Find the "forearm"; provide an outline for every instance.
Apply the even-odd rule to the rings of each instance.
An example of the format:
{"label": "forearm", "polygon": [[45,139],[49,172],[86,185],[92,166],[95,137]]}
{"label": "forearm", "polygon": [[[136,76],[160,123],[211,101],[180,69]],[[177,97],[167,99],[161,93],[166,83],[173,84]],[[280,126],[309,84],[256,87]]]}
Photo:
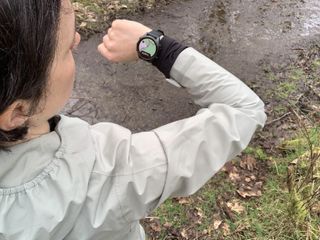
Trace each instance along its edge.
{"label": "forearm", "polygon": [[266,118],[264,111],[264,105],[260,98],[242,82],[230,73],[216,64],[212,61],[193,49],[189,48],[181,52],[174,64],[170,72],[170,76],[189,91],[196,103],[203,107],[195,116],[166,125],[154,130],[163,146],[168,163],[168,169],[167,182],[161,198],[159,204],[169,197],[190,195],[196,191],[218,171],[225,163],[233,158],[247,147],[255,131],[264,125]]}
{"label": "forearm", "polygon": [[195,50],[191,48],[188,48],[181,53],[175,62],[170,72],[171,78],[187,89],[192,96],[195,102],[201,106],[210,108],[214,104],[224,104],[244,112],[257,120],[262,125],[264,124],[266,117],[264,111],[264,104],[258,96],[247,86],[240,80],[229,72],[218,65],[211,60]]}
{"label": "forearm", "polygon": [[260,112],[259,121],[261,125],[265,118],[264,113],[264,104],[256,94],[235,76],[192,48],[188,48],[182,44],[167,36],[165,36],[161,41],[161,49],[157,58],[151,63],[155,66],[168,78],[174,80],[187,89],[194,99],[196,103],[203,107],[208,107],[212,104],[216,103],[225,104],[242,110]]}

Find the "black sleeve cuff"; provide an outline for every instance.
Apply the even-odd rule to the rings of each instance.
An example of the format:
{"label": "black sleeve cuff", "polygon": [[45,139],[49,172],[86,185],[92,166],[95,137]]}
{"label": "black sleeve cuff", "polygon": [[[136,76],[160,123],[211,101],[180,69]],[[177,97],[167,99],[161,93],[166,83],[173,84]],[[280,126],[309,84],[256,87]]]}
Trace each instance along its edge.
{"label": "black sleeve cuff", "polygon": [[170,73],[171,69],[177,58],[182,51],[188,47],[186,46],[185,46],[173,39],[167,36],[164,36],[161,40],[160,45],[161,43],[161,48],[159,52],[157,57],[153,60],[152,64],[156,67],[164,74],[166,78],[170,78]]}

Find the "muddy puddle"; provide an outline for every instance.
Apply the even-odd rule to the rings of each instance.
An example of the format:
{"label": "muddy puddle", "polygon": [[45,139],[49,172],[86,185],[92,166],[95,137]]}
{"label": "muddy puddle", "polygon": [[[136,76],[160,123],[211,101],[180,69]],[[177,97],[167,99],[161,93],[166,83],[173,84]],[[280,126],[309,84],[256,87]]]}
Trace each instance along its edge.
{"label": "muddy puddle", "polygon": [[[166,34],[171,36],[200,51],[239,77],[258,93],[268,105],[272,100],[264,94],[266,90],[274,88],[274,83],[265,76],[265,68],[269,65],[275,66],[288,63],[294,59],[299,49],[304,49],[320,40],[320,0],[314,0],[191,0],[186,1],[178,1],[141,15],[128,16],[129,19],[139,21],[151,27],[163,29]],[[67,115],[76,116],[93,123],[101,121],[110,121],[124,126],[134,131],[148,130],[173,121],[190,116],[196,112],[198,107],[194,105],[184,90],[174,87],[165,81],[164,77],[154,68],[143,62],[139,62],[127,64],[112,64],[100,57],[96,49],[103,35],[99,34],[81,43],[76,54],[77,70],[75,89],[73,95],[64,111]]]}

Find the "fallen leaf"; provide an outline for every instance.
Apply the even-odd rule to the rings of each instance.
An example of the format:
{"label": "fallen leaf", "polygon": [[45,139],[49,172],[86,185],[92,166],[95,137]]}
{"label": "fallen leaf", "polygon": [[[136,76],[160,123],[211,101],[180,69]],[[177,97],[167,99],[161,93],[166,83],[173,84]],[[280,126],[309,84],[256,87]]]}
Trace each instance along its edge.
{"label": "fallen leaf", "polygon": [[261,190],[248,190],[240,189],[236,191],[240,196],[244,198],[251,197],[258,197],[262,196],[262,194]]}
{"label": "fallen leaf", "polygon": [[223,167],[221,170],[221,171],[231,173],[229,172],[233,172],[235,167],[234,166],[232,162],[227,162]]}
{"label": "fallen leaf", "polygon": [[252,171],[257,167],[257,163],[255,158],[250,155],[245,155],[240,162],[240,167],[244,169],[246,169],[250,171]]}
{"label": "fallen leaf", "polygon": [[263,184],[263,182],[259,181],[260,182],[256,182],[254,186],[254,188],[258,188],[261,189]]}
{"label": "fallen leaf", "polygon": [[223,235],[226,236],[228,236],[230,233],[230,227],[227,223],[223,223],[222,227],[223,231]]}
{"label": "fallen leaf", "polygon": [[222,223],[222,221],[220,220],[215,220],[213,224],[214,230],[217,230],[220,226]]}
{"label": "fallen leaf", "polygon": [[234,172],[230,172],[229,175],[230,180],[234,182],[240,181],[241,179],[240,175],[238,174],[240,173]]}
{"label": "fallen leaf", "polygon": [[188,231],[184,228],[180,233],[183,238],[188,239],[189,239],[187,232]]}
{"label": "fallen leaf", "polygon": [[295,159],[291,162],[289,163],[292,165],[297,165],[297,164],[299,160],[298,158],[296,159]]}
{"label": "fallen leaf", "polygon": [[205,217],[204,216],[203,210],[200,208],[196,208],[197,212],[197,215],[201,218]]}
{"label": "fallen leaf", "polygon": [[251,180],[255,181],[256,179],[257,178],[253,175],[250,176]]}
{"label": "fallen leaf", "polygon": [[151,229],[156,232],[160,232],[161,231],[161,227],[159,223],[157,222],[151,222],[150,225]]}
{"label": "fallen leaf", "polygon": [[223,199],[219,199],[221,200],[217,201],[217,204],[219,207],[223,212],[226,216],[226,217],[232,221],[235,221],[236,218],[234,214],[227,205],[225,201]]}
{"label": "fallen leaf", "polygon": [[87,26],[87,23],[85,22],[81,22],[80,26],[78,27],[83,28]]}
{"label": "fallen leaf", "polygon": [[242,206],[238,200],[234,199],[234,200],[227,202],[227,205],[232,211],[237,213],[240,214],[243,212],[244,212],[245,208]]}
{"label": "fallen leaf", "polygon": [[245,177],[245,182],[247,182],[247,183],[251,182],[252,179],[249,177]]}
{"label": "fallen leaf", "polygon": [[179,197],[177,198],[175,198],[179,203],[183,205],[190,204],[192,202],[191,199],[192,198]]}

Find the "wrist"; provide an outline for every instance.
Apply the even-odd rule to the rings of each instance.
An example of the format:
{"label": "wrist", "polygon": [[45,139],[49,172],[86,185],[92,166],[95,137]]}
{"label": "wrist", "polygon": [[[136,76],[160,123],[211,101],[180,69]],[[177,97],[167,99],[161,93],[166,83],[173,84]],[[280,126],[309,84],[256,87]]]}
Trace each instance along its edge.
{"label": "wrist", "polygon": [[188,47],[167,36],[164,36],[162,40],[161,41],[161,50],[158,55],[156,59],[151,63],[160,70],[166,77],[166,78],[170,78],[170,75],[171,69],[176,60],[182,51],[186,49]]}

